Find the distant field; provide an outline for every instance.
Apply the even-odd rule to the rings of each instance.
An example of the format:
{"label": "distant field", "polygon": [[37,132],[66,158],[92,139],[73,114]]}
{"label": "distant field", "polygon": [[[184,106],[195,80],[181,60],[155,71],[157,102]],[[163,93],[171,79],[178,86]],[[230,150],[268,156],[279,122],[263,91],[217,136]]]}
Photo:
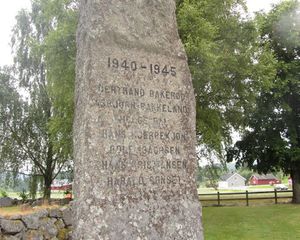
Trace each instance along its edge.
{"label": "distant field", "polygon": [[[52,191],[51,194],[51,198],[64,198],[64,191]],[[8,191],[7,193],[9,197],[14,198],[20,199],[20,195],[19,197],[20,193],[18,192],[10,192]],[[42,197],[42,193],[38,193],[37,195],[37,199],[38,198]]]}
{"label": "distant field", "polygon": [[299,225],[300,219],[300,205],[280,204],[280,205],[245,207],[203,207],[203,220],[205,239],[208,240],[256,240],[260,239],[267,240],[293,240],[300,239],[300,229]]}
{"label": "distant field", "polygon": [[261,185],[257,186],[248,186],[244,188],[238,189],[217,189],[217,190],[213,188],[204,188],[202,187],[198,188],[198,193],[203,193],[201,194],[208,193],[215,193],[219,191],[220,192],[245,192],[245,190],[252,191],[269,191],[267,190],[273,191],[274,189],[274,187],[270,185]]}

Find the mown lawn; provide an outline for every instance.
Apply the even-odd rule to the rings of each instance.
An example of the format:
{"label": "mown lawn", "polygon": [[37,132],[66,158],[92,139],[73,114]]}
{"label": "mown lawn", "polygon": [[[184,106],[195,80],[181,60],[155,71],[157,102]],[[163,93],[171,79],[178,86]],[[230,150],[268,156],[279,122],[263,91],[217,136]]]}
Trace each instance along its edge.
{"label": "mown lawn", "polygon": [[300,239],[300,205],[281,204],[283,205],[240,207],[203,207],[203,220],[205,239],[208,240],[281,240],[292,240]]}

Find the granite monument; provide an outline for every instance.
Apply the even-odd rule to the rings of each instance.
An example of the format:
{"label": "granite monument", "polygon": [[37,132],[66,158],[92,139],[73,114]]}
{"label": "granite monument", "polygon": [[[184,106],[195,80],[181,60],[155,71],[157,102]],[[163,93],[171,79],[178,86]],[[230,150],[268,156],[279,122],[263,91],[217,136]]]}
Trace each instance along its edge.
{"label": "granite monument", "polygon": [[73,207],[74,215],[74,239],[141,240],[202,240],[201,209],[196,189],[195,172],[197,166],[195,152],[196,139],[195,132],[195,101],[191,78],[184,49],[177,31],[174,0],[81,0],[80,5],[80,16],[77,35],[77,51],[74,136],[75,172],[74,188],[75,202]]}

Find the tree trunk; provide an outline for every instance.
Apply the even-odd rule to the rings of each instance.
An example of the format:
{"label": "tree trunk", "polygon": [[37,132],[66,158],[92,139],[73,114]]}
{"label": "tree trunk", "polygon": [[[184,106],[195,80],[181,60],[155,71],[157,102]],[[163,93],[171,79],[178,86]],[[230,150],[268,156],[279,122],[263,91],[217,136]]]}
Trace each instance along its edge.
{"label": "tree trunk", "polygon": [[49,200],[51,196],[51,186],[53,179],[53,170],[54,170],[52,165],[54,164],[53,153],[53,147],[51,142],[50,141],[48,148],[47,156],[46,167],[44,177],[44,194],[43,198],[47,200]]}
{"label": "tree trunk", "polygon": [[44,176],[44,190],[43,197],[45,200],[49,200],[51,196],[51,192],[52,176],[52,172],[51,174],[47,173],[49,174],[45,173],[48,174]]}
{"label": "tree trunk", "polygon": [[292,170],[291,174],[292,180],[293,196],[293,198],[292,202],[296,204],[300,204],[300,170],[296,169],[294,170]]}

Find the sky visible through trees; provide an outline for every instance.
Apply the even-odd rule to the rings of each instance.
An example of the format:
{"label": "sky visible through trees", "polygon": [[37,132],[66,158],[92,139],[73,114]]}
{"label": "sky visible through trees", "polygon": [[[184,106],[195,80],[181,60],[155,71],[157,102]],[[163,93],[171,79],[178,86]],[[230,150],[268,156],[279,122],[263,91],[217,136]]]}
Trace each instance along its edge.
{"label": "sky visible through trees", "polygon": [[[29,9],[30,7],[30,0],[11,0],[7,1],[0,1],[0,29],[1,29],[0,48],[1,55],[0,62],[0,66],[12,64],[13,61],[11,53],[10,42],[11,34],[11,30],[15,23],[15,17],[20,9],[24,8]],[[271,4],[277,3],[281,0],[248,0],[247,2],[250,13],[251,12],[257,11],[261,9],[270,10]]]}

